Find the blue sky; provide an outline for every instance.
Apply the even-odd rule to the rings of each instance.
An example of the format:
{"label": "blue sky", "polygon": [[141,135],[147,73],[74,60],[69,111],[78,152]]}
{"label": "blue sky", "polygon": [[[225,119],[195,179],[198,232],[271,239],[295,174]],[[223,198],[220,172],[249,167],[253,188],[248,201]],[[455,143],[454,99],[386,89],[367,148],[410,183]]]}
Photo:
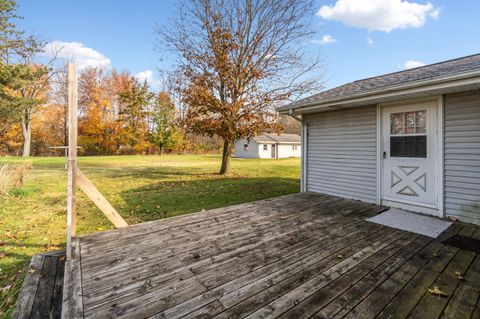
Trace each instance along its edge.
{"label": "blue sky", "polygon": [[[480,52],[480,20],[478,16],[480,9],[480,0],[409,1],[393,0],[330,0],[317,2],[317,14],[313,18],[313,25],[317,32],[316,41],[306,44],[306,50],[312,53],[321,53],[326,70],[326,87],[333,87],[350,81],[405,69],[408,60],[408,66],[427,64]],[[161,64],[154,49],[155,37],[154,28],[156,24],[162,24],[175,14],[175,0],[95,0],[69,1],[61,0],[19,0],[19,14],[25,18],[18,23],[23,29],[41,36],[50,43],[68,43],[69,52],[85,65],[94,64],[130,71],[153,82],[157,76],[156,68]]]}

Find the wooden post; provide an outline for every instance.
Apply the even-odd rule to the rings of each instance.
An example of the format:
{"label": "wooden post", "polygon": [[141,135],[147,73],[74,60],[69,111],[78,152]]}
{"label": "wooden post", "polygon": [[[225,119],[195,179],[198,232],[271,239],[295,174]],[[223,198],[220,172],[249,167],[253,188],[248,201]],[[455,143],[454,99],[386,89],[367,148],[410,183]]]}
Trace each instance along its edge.
{"label": "wooden post", "polygon": [[68,103],[69,107],[68,112],[68,135],[69,139],[68,150],[68,187],[67,210],[67,251],[66,249],[67,260],[71,260],[72,256],[72,238],[76,236],[76,178],[76,170],[77,162],[76,164],[77,152],[77,101],[78,97],[77,86],[76,67],[74,63],[68,63]]}

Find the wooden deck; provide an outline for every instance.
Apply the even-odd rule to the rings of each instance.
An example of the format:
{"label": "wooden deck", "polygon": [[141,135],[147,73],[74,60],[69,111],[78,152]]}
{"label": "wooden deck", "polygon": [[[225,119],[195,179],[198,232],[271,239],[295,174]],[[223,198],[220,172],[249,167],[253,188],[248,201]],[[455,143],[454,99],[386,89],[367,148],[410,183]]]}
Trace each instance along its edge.
{"label": "wooden deck", "polygon": [[[67,318],[345,318],[480,318],[479,298],[480,290],[480,254],[444,244],[441,241],[456,234],[480,239],[480,230],[477,226],[455,223],[437,240],[367,222],[363,219],[385,209],[374,205],[319,194],[303,193],[250,203],[137,225],[118,230],[81,237],[76,241],[75,260],[66,266],[64,313]],[[427,290],[436,286],[449,296],[444,297],[434,296]]]}
{"label": "wooden deck", "polygon": [[33,256],[30,264],[19,296],[17,300],[16,307],[12,317],[16,319],[43,318],[60,318],[62,307],[65,255],[65,251],[58,251]]}

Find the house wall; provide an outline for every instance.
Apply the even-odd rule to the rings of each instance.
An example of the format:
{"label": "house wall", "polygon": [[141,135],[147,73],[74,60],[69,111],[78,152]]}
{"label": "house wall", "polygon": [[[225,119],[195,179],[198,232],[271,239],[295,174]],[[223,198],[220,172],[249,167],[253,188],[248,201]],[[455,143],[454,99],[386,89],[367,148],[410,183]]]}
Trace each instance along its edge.
{"label": "house wall", "polygon": [[[238,140],[235,144],[234,151],[234,156],[238,158],[258,158],[260,157],[259,150],[259,145],[254,141],[250,141],[250,143],[245,139],[240,139],[242,140]],[[244,151],[244,144],[248,144],[248,149]]]}
{"label": "house wall", "polygon": [[299,144],[294,144],[297,146],[297,150],[293,150],[293,144],[279,144],[277,145],[278,149],[278,158],[300,157],[301,157],[301,145]]}
{"label": "house wall", "polygon": [[376,117],[376,105],[364,107],[327,112],[318,114],[306,115],[307,133],[306,184],[306,190],[361,200],[367,202],[376,202]]}
{"label": "house wall", "polygon": [[[271,150],[272,146],[271,144],[267,144],[259,143],[258,147],[259,151],[259,158],[272,158],[271,154]],[[264,150],[264,145],[267,145],[267,150]]]}
{"label": "house wall", "polygon": [[445,175],[444,179],[445,197],[445,210],[447,215],[455,216],[462,221],[480,224],[480,91],[468,94],[446,95],[444,101],[444,120],[445,124],[444,133],[445,148],[444,149],[444,159]]}

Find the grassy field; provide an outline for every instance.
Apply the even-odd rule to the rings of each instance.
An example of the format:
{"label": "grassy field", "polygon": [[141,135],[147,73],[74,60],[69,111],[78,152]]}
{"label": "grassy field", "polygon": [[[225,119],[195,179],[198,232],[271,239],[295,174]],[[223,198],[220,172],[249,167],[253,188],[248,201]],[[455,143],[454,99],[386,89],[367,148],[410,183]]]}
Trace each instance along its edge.
{"label": "grassy field", "polygon": [[[79,166],[124,218],[131,224],[164,218],[239,203],[252,201],[297,192],[299,188],[300,159],[260,160],[233,159],[232,164],[232,173],[225,178],[217,174],[220,163],[220,156],[178,155],[165,155],[160,157],[154,156],[90,157],[79,158]],[[63,158],[33,158],[25,161],[32,162],[33,168],[27,174],[23,188],[13,190],[7,198],[0,198],[0,318],[9,317],[24,276],[25,269],[32,255],[44,251],[61,249],[65,246],[66,202],[66,175]],[[78,234],[85,234],[113,228],[109,222],[84,195],[79,193],[78,206]],[[16,158],[0,158],[0,163],[20,163],[26,160]]]}

